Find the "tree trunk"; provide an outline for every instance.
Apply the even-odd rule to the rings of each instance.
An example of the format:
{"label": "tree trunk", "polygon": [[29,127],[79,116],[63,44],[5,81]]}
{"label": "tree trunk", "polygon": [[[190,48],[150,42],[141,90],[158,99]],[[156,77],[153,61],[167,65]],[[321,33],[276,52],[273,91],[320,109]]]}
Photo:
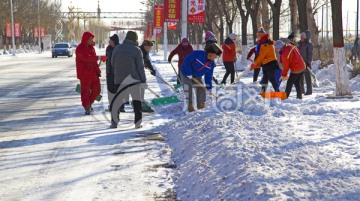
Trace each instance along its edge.
{"label": "tree trunk", "polygon": [[313,7],[312,9],[311,1],[307,1],[307,11],[308,21],[307,19],[308,24],[308,28],[311,32],[312,33],[311,37],[311,41],[314,45],[314,51],[313,60],[318,60],[320,56],[319,38],[319,34],[320,32],[318,29],[313,12]]}
{"label": "tree trunk", "polygon": [[291,31],[295,33],[296,35],[298,32],[298,24],[299,26],[298,17],[298,6],[296,1],[292,0],[290,0],[289,3],[290,10],[291,16]]}
{"label": "tree trunk", "polygon": [[336,96],[338,96],[351,95],[351,91],[349,85],[349,77],[348,73],[346,69],[346,62],[344,44],[343,32],[342,17],[342,0],[331,0],[332,17],[333,31],[333,40],[334,52],[334,56],[336,79]]}
{"label": "tree trunk", "polygon": [[258,16],[258,12],[261,0],[245,0],[245,5],[248,13],[250,13],[251,21],[252,21],[253,35],[253,39],[254,45],[256,42],[256,34],[259,27],[257,26],[258,24],[258,20],[257,22]]}
{"label": "tree trunk", "polygon": [[243,1],[241,0],[236,0],[237,5],[240,12],[241,22],[241,36],[242,34],[241,45],[242,43],[241,50],[242,56],[241,61],[241,65],[244,66],[246,65],[246,57],[248,52],[247,41],[247,27],[249,16],[249,12],[245,12],[245,11],[243,8]]}
{"label": "tree trunk", "polygon": [[270,17],[269,8],[268,4],[266,0],[262,0],[261,2],[262,6],[261,5],[262,9],[261,12],[262,22],[262,26],[267,33],[269,33],[270,29]]}
{"label": "tree trunk", "polygon": [[309,0],[297,0],[298,9],[299,17],[299,26],[300,32],[303,32],[308,29],[307,18],[307,1]]}
{"label": "tree trunk", "polygon": [[282,0],[275,0],[275,1],[274,5],[271,1],[272,0],[267,0],[267,1],[271,8],[273,15],[273,39],[278,41],[279,37],[280,22],[280,18],[281,4]]}

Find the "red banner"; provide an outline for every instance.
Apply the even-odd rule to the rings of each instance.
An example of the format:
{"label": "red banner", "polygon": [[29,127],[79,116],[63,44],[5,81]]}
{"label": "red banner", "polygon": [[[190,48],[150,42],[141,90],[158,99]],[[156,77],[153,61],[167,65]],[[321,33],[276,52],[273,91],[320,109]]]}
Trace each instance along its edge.
{"label": "red banner", "polygon": [[6,37],[12,37],[11,23],[6,23]]}
{"label": "red banner", "polygon": [[34,38],[38,38],[39,36],[38,27],[34,27]]}
{"label": "red banner", "polygon": [[180,11],[181,1],[179,0],[164,0],[164,21],[167,22],[180,22]]}
{"label": "red banner", "polygon": [[167,25],[168,23],[167,29],[170,30],[176,30],[177,28],[177,23],[175,22],[168,22]]}
{"label": "red banner", "polygon": [[45,27],[42,26],[40,29],[40,36],[41,38],[45,37]]}
{"label": "red banner", "polygon": [[188,3],[188,22],[191,23],[204,23],[205,21],[205,0],[189,0]]}
{"label": "red banner", "polygon": [[163,6],[155,5],[154,8],[154,28],[159,28],[160,30],[163,26]]}
{"label": "red banner", "polygon": [[15,37],[20,37],[21,34],[20,31],[21,33],[20,28],[20,23],[15,23],[14,29]]}
{"label": "red banner", "polygon": [[148,22],[147,27],[147,38],[145,39],[151,39],[153,35],[153,22]]}

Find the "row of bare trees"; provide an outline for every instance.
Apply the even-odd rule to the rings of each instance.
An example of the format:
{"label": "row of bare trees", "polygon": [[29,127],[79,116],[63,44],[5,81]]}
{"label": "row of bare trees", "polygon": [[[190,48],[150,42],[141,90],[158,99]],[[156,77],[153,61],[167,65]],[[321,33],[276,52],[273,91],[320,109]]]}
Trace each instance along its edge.
{"label": "row of bare trees", "polygon": [[[14,22],[16,23],[20,23],[21,31],[21,36],[18,38],[16,40],[17,45],[25,43],[35,43],[34,34],[34,27],[38,25],[38,0],[13,0]],[[40,14],[41,22],[41,26],[45,26],[45,34],[54,34],[54,26],[56,22],[61,16],[59,8],[60,5],[51,0],[40,0],[39,5]],[[11,19],[10,0],[1,0],[0,3],[1,10],[0,15],[0,49],[2,49],[10,44],[10,38],[6,38],[6,23],[11,23]]]}

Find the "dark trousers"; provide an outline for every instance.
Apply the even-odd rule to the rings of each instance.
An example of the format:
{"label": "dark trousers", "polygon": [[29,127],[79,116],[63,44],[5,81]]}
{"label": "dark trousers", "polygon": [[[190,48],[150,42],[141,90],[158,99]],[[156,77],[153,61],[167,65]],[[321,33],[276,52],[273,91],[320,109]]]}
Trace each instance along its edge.
{"label": "dark trousers", "polygon": [[290,72],[289,80],[288,78],[285,92],[287,93],[287,96],[288,98],[291,92],[292,86],[295,85],[295,88],[297,93],[297,97],[298,99],[302,99],[302,94],[301,85],[300,83],[302,79],[303,81],[303,72],[297,74],[291,73]]}
{"label": "dark trousers", "polygon": [[235,78],[235,69],[234,62],[232,62],[224,61],[224,65],[225,65],[226,72],[223,78],[222,83],[224,83],[225,84],[227,79],[230,74],[231,76],[231,83],[233,83]]}
{"label": "dark trousers", "polygon": [[[302,93],[308,94],[312,94],[312,84],[311,75],[310,71],[306,68],[304,72],[304,76],[303,76],[304,78],[302,79],[301,80]],[[306,86],[306,90],[305,92],[304,79],[305,77]]]}
{"label": "dark trousers", "polygon": [[258,78],[261,68],[255,68],[254,71],[253,78],[253,82],[256,82]]}
{"label": "dark trousers", "polygon": [[277,81],[276,80],[275,72],[278,68],[279,69],[278,63],[275,59],[275,61],[270,62],[264,65],[263,66],[263,74],[264,74],[262,79],[262,83],[261,84],[263,85],[262,90],[263,93],[264,91],[265,93],[269,80],[273,87],[276,92],[279,92],[279,85]]}
{"label": "dark trousers", "polygon": [[[185,97],[188,105],[192,105],[193,97],[193,88],[195,88],[196,98],[197,105],[198,104],[202,104],[206,102],[206,90],[200,86],[195,82],[182,74],[181,73],[181,78],[183,82],[183,85]],[[201,76],[200,78],[193,78],[196,79],[202,84],[203,84],[202,80]]]}
{"label": "dark trousers", "polygon": [[117,125],[119,123],[120,119],[119,115],[119,111],[122,105],[125,103],[126,97],[130,97],[128,96],[131,95],[133,104],[135,117],[134,120],[135,125],[140,125],[142,121],[142,108],[141,103],[144,97],[144,90],[141,86],[140,84],[130,84],[132,85],[122,86],[121,84],[115,96],[110,105],[111,116],[113,125]]}

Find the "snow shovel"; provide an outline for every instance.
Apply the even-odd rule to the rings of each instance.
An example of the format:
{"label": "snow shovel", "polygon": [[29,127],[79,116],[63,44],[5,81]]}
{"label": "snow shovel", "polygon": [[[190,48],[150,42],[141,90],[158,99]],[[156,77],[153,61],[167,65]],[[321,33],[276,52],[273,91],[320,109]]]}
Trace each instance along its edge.
{"label": "snow shovel", "polygon": [[286,92],[261,92],[260,95],[264,98],[268,99],[275,98],[280,98],[281,100],[285,100],[287,99],[287,95]]}
{"label": "snow shovel", "polygon": [[[180,84],[183,84],[182,83],[178,73],[176,72],[175,68],[170,60],[170,63],[175,73]],[[182,85],[180,85],[180,86],[181,86]]]}
{"label": "snow shovel", "polygon": [[241,81],[239,80],[251,70],[249,69],[247,70],[246,70],[239,76],[235,79],[233,83],[232,82],[229,86],[225,87],[225,90],[228,90],[229,89],[239,81]]}
{"label": "snow shovel", "polygon": [[181,102],[177,97],[177,96],[161,97],[151,89],[149,88],[147,88],[150,92],[156,96],[157,98],[152,99],[151,102],[154,106],[159,106],[175,103]]}
{"label": "snow shovel", "polygon": [[[164,83],[167,85],[173,90],[177,92],[180,92],[178,91],[180,90],[176,89],[166,81],[162,78],[156,75],[154,76],[159,79]],[[152,73],[154,72],[150,69],[147,69]]]}
{"label": "snow shovel", "polygon": [[219,97],[217,95],[211,92],[211,90],[207,89],[203,84],[196,79],[194,78],[191,79],[195,82],[196,82],[196,83],[207,91],[209,91],[212,96],[217,99]]}
{"label": "snow shovel", "polygon": [[308,67],[307,68],[309,71],[311,75],[311,77],[312,77],[314,81],[313,86],[317,88],[319,87],[319,83],[315,75],[312,70]]}

